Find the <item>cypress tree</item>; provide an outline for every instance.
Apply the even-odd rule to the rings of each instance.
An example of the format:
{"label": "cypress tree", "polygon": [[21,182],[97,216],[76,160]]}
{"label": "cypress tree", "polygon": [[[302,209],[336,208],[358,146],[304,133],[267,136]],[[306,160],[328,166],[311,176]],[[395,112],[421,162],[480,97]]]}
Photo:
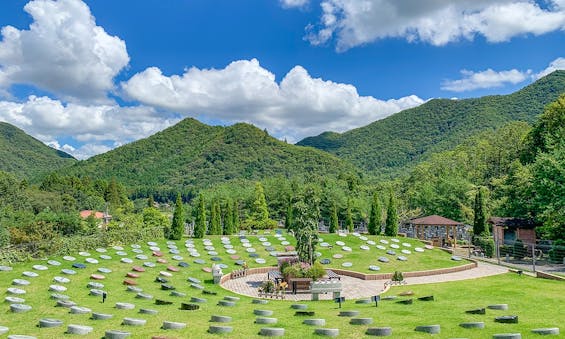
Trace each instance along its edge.
{"label": "cypress tree", "polygon": [[234,221],[232,205],[231,201],[227,201],[225,208],[224,222],[223,233],[225,235],[230,235],[234,233],[234,225],[233,223]]}
{"label": "cypress tree", "polygon": [[377,235],[381,233],[382,208],[380,204],[380,200],[375,192],[374,194],[371,207],[370,218],[369,222],[368,229],[369,234],[373,235]]}
{"label": "cypress tree", "polygon": [[398,221],[399,223],[398,217],[396,203],[393,192],[391,190],[390,195],[389,203],[387,208],[387,212],[385,228],[385,236],[396,236],[398,233]]}
{"label": "cypress tree", "polygon": [[338,228],[338,220],[337,205],[334,201],[333,205],[330,223],[329,228],[329,233],[335,233]]}
{"label": "cypress tree", "polygon": [[232,216],[233,214],[233,227],[234,233],[235,233],[239,232],[240,228],[240,223],[239,208],[239,204],[236,198],[233,203]]}
{"label": "cypress tree", "polygon": [[347,203],[346,218],[346,226],[348,230],[349,233],[353,232],[354,228],[352,217],[351,206],[350,207],[351,203],[349,198]]}
{"label": "cypress tree", "polygon": [[202,194],[200,194],[199,199],[199,204],[197,210],[196,221],[195,219],[194,236],[196,238],[203,238],[204,235],[206,231],[206,210],[204,200],[204,198]]}
{"label": "cypress tree", "polygon": [[215,200],[212,204],[211,211],[211,217],[210,226],[208,232],[208,234],[213,235],[219,235],[222,233],[221,229],[221,218],[220,213],[221,215],[219,203]]}
{"label": "cypress tree", "polygon": [[293,224],[292,226],[293,220],[293,211],[292,200],[290,197],[288,200],[287,210],[285,218],[285,228],[288,230],[286,231],[293,230]]}
{"label": "cypress tree", "polygon": [[253,220],[258,222],[262,222],[269,219],[269,215],[265,196],[263,187],[260,182],[257,182],[255,186],[255,199],[253,203],[253,212],[252,210]]}
{"label": "cypress tree", "polygon": [[489,236],[489,230],[487,226],[487,218],[486,195],[486,187],[478,187],[475,197],[474,209],[474,213],[473,232],[475,236]]}
{"label": "cypress tree", "polygon": [[174,240],[180,240],[184,232],[184,225],[185,221],[181,197],[179,192],[177,195],[174,213],[172,223],[169,234],[169,239]]}

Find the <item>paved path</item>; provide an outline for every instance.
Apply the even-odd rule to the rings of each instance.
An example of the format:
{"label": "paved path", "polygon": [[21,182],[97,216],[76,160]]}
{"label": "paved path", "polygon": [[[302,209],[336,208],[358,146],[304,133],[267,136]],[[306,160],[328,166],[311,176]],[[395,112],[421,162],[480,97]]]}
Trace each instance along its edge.
{"label": "paved path", "polygon": [[[472,279],[505,273],[508,272],[508,268],[490,264],[489,263],[479,262],[477,268],[472,269],[459,272],[430,276],[406,278],[408,285],[435,283]],[[384,283],[388,280],[383,280],[367,281],[346,276],[341,276],[341,281],[343,286],[343,290],[341,295],[348,299],[352,299],[367,298],[377,294],[381,293],[385,290]],[[267,280],[267,274],[256,274],[228,281],[221,286],[236,293],[253,297],[258,297],[257,290],[262,281]],[[312,296],[308,293],[299,293],[295,295],[287,293],[285,300],[310,300]],[[319,296],[321,300],[331,300],[332,294],[328,294],[322,294]]]}

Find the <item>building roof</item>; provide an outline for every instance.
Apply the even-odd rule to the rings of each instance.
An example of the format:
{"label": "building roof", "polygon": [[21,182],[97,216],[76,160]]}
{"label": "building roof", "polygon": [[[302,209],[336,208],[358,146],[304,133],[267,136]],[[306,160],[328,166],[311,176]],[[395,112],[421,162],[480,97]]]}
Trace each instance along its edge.
{"label": "building roof", "polygon": [[94,217],[97,219],[102,219],[105,217],[112,217],[108,215],[106,215],[102,212],[89,210],[82,210],[84,211],[80,211],[80,217],[84,219],[88,217],[93,213],[94,213]]}
{"label": "building roof", "polygon": [[517,229],[519,228],[524,229],[534,229],[537,225],[533,219],[523,218],[501,217],[490,217],[487,222],[495,226],[508,227],[506,228]]}
{"label": "building roof", "polygon": [[423,218],[412,219],[408,222],[411,224],[415,225],[446,226],[454,226],[463,225],[463,223],[452,220],[438,215],[430,215],[432,216],[421,217]]}

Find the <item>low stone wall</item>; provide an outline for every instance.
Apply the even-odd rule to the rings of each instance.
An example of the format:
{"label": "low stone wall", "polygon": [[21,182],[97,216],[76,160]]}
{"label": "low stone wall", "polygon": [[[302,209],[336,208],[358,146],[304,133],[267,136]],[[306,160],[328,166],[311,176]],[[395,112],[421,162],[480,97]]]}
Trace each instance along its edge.
{"label": "low stone wall", "polygon": [[[458,272],[467,270],[472,269],[477,267],[477,262],[471,262],[471,263],[455,267],[430,270],[423,271],[403,272],[403,278],[437,275]],[[331,270],[340,275],[348,276],[363,280],[387,280],[392,278],[393,273],[370,274],[366,274],[358,272],[339,269],[332,268]]]}
{"label": "low stone wall", "polygon": [[[277,265],[272,267],[267,267],[251,268],[247,269],[247,275],[261,274],[266,273],[273,270],[278,270],[278,269]],[[220,284],[222,284],[229,280],[230,280],[230,273],[223,275],[220,280]]]}
{"label": "low stone wall", "polygon": [[[403,276],[406,278],[411,277],[415,277],[437,275],[458,272],[476,268],[478,263],[470,259],[471,263],[454,267],[430,270],[423,271],[403,272]],[[387,280],[392,279],[393,273],[370,274],[366,274],[358,272],[334,268],[330,269],[340,275],[348,276],[363,280]],[[269,267],[251,268],[247,270],[247,275],[260,274],[266,273],[273,270],[278,270],[278,267],[274,266],[275,267]],[[220,279],[220,285],[231,279],[230,278],[230,274],[226,274]]]}
{"label": "low stone wall", "polygon": [[559,280],[561,281],[565,280],[565,278],[560,276],[544,272],[537,271],[536,273],[536,277],[539,278],[555,280]]}

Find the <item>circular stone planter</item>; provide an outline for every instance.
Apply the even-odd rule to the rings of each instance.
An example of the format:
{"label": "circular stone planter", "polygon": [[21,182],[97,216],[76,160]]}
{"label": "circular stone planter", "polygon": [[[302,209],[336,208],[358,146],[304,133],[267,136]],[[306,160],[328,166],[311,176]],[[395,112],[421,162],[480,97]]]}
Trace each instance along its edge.
{"label": "circular stone planter", "polygon": [[60,271],[64,274],[71,275],[75,275],[76,273],[76,271],[71,269],[63,269]]}
{"label": "circular stone planter", "polygon": [[259,335],[264,336],[283,336],[285,333],[285,329],[283,328],[261,328],[259,332]]}
{"label": "circular stone planter", "polygon": [[494,304],[492,305],[488,305],[487,307],[488,309],[497,310],[508,310],[508,304]]}
{"label": "circular stone planter", "polygon": [[340,311],[338,315],[338,316],[343,317],[354,317],[359,315],[359,311],[355,310],[350,310],[348,311]]}
{"label": "circular stone planter", "polygon": [[91,309],[84,307],[76,306],[72,306],[70,309],[70,313],[73,314],[87,314],[91,313]]}
{"label": "circular stone planter", "polygon": [[252,302],[254,304],[268,304],[269,301],[268,300],[260,299],[253,299]]}
{"label": "circular stone planter", "polygon": [[349,323],[352,325],[368,325],[373,323],[373,318],[352,318]]}
{"label": "circular stone planter", "polygon": [[372,336],[388,336],[392,335],[392,328],[390,327],[376,327],[374,328],[368,328],[366,332],[367,335]]}
{"label": "circular stone planter", "polygon": [[28,271],[24,271],[23,273],[22,271],[22,275],[26,277],[32,278],[37,277],[40,275],[35,272]]}
{"label": "circular stone planter", "polygon": [[135,305],[130,303],[118,302],[115,304],[115,308],[120,309],[125,309],[129,310],[130,309],[134,309],[135,307]]}
{"label": "circular stone planter", "polygon": [[50,328],[62,326],[63,322],[62,320],[46,318],[44,318],[39,320],[39,325],[37,325],[41,328]]}
{"label": "circular stone planter", "polygon": [[191,297],[190,302],[201,303],[206,303],[207,301],[207,299],[195,297]]}
{"label": "circular stone planter", "polygon": [[57,300],[57,302],[56,306],[61,307],[69,308],[78,305],[74,302],[69,300]]}
{"label": "circular stone planter", "polygon": [[521,339],[522,337],[520,333],[504,333],[502,334],[494,334],[493,337],[495,339]]}
{"label": "circular stone planter", "polygon": [[7,291],[8,293],[17,295],[21,295],[26,294],[26,291],[22,289],[16,288],[8,288]]}
{"label": "circular stone planter", "polygon": [[91,289],[89,292],[90,295],[92,296],[96,296],[98,297],[103,295],[104,291],[99,289]]}
{"label": "circular stone planter", "polygon": [[179,297],[186,297],[186,293],[176,291],[172,291],[170,294],[170,296]]}
{"label": "circular stone planter", "polygon": [[59,285],[50,285],[49,287],[49,291],[58,292],[64,292],[68,289],[66,287]]}
{"label": "circular stone planter", "polygon": [[26,286],[30,284],[31,283],[27,280],[21,279],[13,279],[12,281],[12,285],[19,286]]}
{"label": "circular stone planter", "polygon": [[506,316],[502,316],[496,317],[494,321],[500,323],[511,323],[513,324],[518,323],[518,316],[516,315],[510,315]]}
{"label": "circular stone planter", "polygon": [[440,333],[440,325],[420,325],[422,326],[417,326],[415,329],[415,331],[427,333],[434,334]]}
{"label": "circular stone planter", "polygon": [[129,292],[139,293],[143,291],[141,288],[134,286],[129,285],[126,287],[126,291]]}
{"label": "circular stone planter", "polygon": [[553,327],[555,328],[544,328],[532,329],[531,332],[536,334],[545,335],[559,335],[560,333],[560,329],[557,327]]}
{"label": "circular stone planter", "polygon": [[91,319],[96,320],[107,320],[113,318],[113,315],[111,314],[98,313],[94,312],[91,316]]}
{"label": "circular stone planter", "polygon": [[17,297],[16,297],[9,296],[5,297],[5,302],[13,304],[21,304],[25,303],[25,299]]}
{"label": "circular stone planter", "polygon": [[88,288],[102,289],[104,288],[104,284],[96,282],[89,282],[87,285]]}
{"label": "circular stone planter", "polygon": [[149,300],[153,299],[153,296],[148,294],[142,293],[137,293],[135,298],[140,299]]}
{"label": "circular stone planter", "polygon": [[7,333],[9,330],[9,328],[4,326],[0,326],[0,335]]}
{"label": "circular stone planter", "polygon": [[263,317],[258,317],[255,319],[255,323],[258,324],[276,324],[278,320],[277,318]]}
{"label": "circular stone planter", "polygon": [[106,332],[105,330],[105,334],[104,338],[107,339],[121,339],[129,337],[131,334],[132,333],[123,331],[115,330],[107,330]]}
{"label": "circular stone planter", "polygon": [[316,329],[315,329],[314,333],[321,336],[327,336],[334,337],[339,335],[339,329],[327,328],[318,328]]}
{"label": "circular stone planter", "polygon": [[164,321],[162,327],[164,329],[172,329],[170,330],[181,329],[186,328],[187,324],[185,323],[178,322]]}
{"label": "circular stone planter", "polygon": [[259,316],[269,316],[273,315],[274,312],[271,310],[262,310],[256,309],[252,312],[256,315]]}
{"label": "circular stone planter", "polygon": [[143,314],[154,315],[158,314],[158,312],[157,310],[142,308],[139,311],[140,314]]}
{"label": "circular stone planter", "polygon": [[226,333],[230,333],[233,332],[233,327],[229,326],[219,326],[211,325],[208,330],[209,333],[218,334]]}
{"label": "circular stone planter", "polygon": [[241,299],[238,297],[230,296],[226,296],[222,299],[229,301],[238,301]]}
{"label": "circular stone planter", "polygon": [[33,265],[32,268],[39,271],[44,271],[48,269],[48,267],[43,265]]}
{"label": "circular stone planter", "polygon": [[127,317],[123,319],[122,323],[123,325],[134,326],[143,326],[146,324],[147,320],[144,319],[128,318]]}
{"label": "circular stone planter", "polygon": [[485,327],[485,323],[483,322],[464,322],[459,324],[460,327],[471,329],[471,328],[475,328],[482,329]]}
{"label": "circular stone planter", "polygon": [[225,323],[230,322],[232,321],[232,317],[228,316],[214,315],[212,315],[210,321],[210,322],[214,322]]}
{"label": "circular stone planter", "polygon": [[88,334],[93,331],[93,327],[81,325],[71,324],[69,324],[67,328],[67,333],[72,334],[84,335]]}
{"label": "circular stone planter", "polygon": [[300,310],[304,310],[308,308],[308,305],[304,304],[292,304],[291,307],[293,309]]}
{"label": "circular stone planter", "polygon": [[33,307],[28,305],[22,304],[10,304],[10,308],[11,312],[16,313],[24,313],[30,311],[32,308]]}
{"label": "circular stone planter", "polygon": [[305,319],[303,322],[303,324],[307,325],[316,326],[325,326],[326,324],[326,320],[324,319]]}
{"label": "circular stone planter", "polygon": [[223,300],[219,300],[218,303],[219,306],[232,307],[236,306],[236,303],[232,301]]}
{"label": "circular stone planter", "polygon": [[181,305],[180,309],[183,310],[199,310],[200,308],[200,306],[196,304],[186,303],[181,303]]}
{"label": "circular stone planter", "polygon": [[62,283],[65,284],[70,282],[70,279],[69,279],[65,277],[56,276],[53,278],[53,282],[54,281],[58,283]]}

